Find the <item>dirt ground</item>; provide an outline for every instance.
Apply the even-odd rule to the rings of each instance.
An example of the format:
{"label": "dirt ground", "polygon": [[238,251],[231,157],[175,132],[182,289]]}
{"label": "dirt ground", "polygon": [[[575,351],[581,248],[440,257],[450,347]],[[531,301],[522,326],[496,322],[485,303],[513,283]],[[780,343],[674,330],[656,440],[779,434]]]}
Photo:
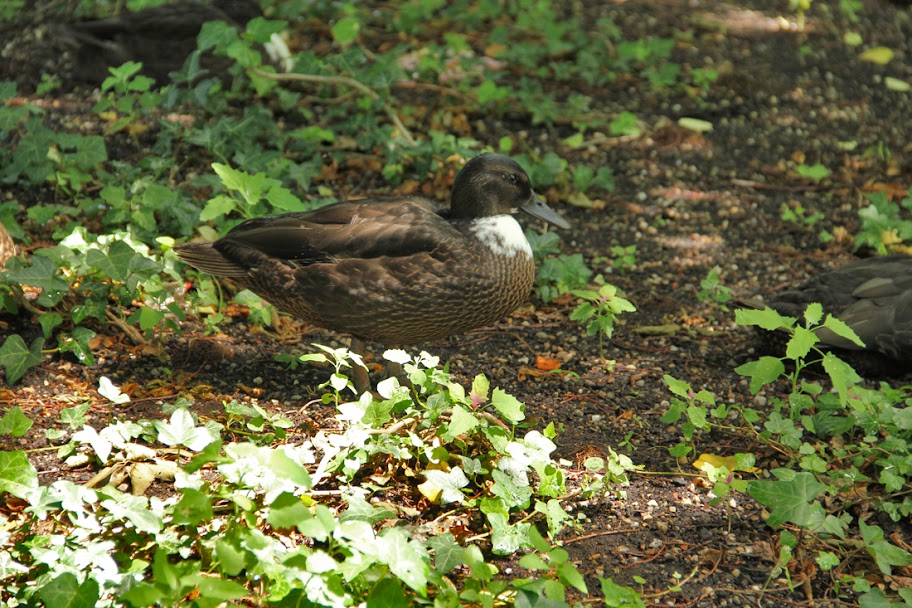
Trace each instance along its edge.
{"label": "dirt ground", "polygon": [[[905,192],[912,184],[912,95],[886,89],[885,75],[912,82],[912,11],[902,5],[866,0],[858,24],[810,20],[803,34],[782,26],[776,16],[787,13],[787,2],[658,1],[584,3],[593,20],[609,14],[627,37],[667,36],[684,27],[695,31],[691,43],[676,46],[675,62],[715,66],[722,76],[707,94],[659,101],[643,89],[620,81],[602,91],[590,91],[602,112],[634,111],[646,129],[642,138],[601,137],[568,161],[612,168],[617,188],[598,209],[573,207],[551,194],[549,200],[574,226],[562,234],[564,253],[578,252],[636,305],[606,349],[611,366],[599,358],[597,342],[568,317],[575,303],[565,298],[545,306],[537,298],[498,325],[422,348],[449,362],[458,379],[468,382],[480,372],[527,404],[527,414],[543,424],[560,421],[559,455],[577,463],[612,446],[645,468],[633,476],[625,498],[583,508],[589,518],[582,531],[570,532],[562,539],[595,590],[598,575],[635,587],[634,576],[647,580],[642,590],[654,606],[829,606],[852,605],[849,600],[832,598],[830,574],[792,572],[792,585],[783,578],[767,581],[778,551],[777,532],[764,525],[762,508],[743,494],[711,507],[707,486],[688,462],[677,462],[667,450],[681,439],[680,430],[661,421],[670,397],[662,375],[669,374],[715,394],[718,400],[763,407],[771,394],[753,396],[733,368],[756,355],[760,347],[754,332],[734,326],[732,312],[697,299],[700,283],[714,266],[720,266],[722,282],[739,295],[767,294],[855,258],[850,237],[859,229],[858,209],[865,206],[864,191]],[[22,446],[43,447],[43,428],[56,426],[59,410],[80,394],[98,399],[89,417],[100,422],[112,415],[110,406],[97,395],[98,378],[106,374],[119,386],[136,385],[131,404],[113,413],[118,416],[158,416],[162,391],[193,391],[201,407],[235,399],[282,411],[298,425],[298,434],[319,427],[329,412],[311,400],[327,371],[309,368],[292,371],[272,360],[277,353],[311,351],[310,343],[339,344],[345,339],[289,320],[277,333],[254,328],[240,312],[222,326],[226,333],[208,337],[194,320],[184,324],[183,333],[164,337],[169,358],[133,345],[112,329],[98,347],[98,364],[88,368],[65,358],[48,358],[12,388],[0,383],[0,403],[20,405],[36,424]],[[764,469],[777,455],[741,436],[719,433],[703,440],[702,449],[722,456],[750,450]],[[887,66],[858,62],[859,50],[842,42],[845,29],[859,32],[866,46],[889,46],[897,55]],[[44,483],[62,476],[85,481],[94,471],[63,471],[51,451],[34,453]],[[573,131],[502,123],[500,132],[518,131],[541,148]],[[626,272],[611,271],[609,247],[636,245],[636,265]],[[820,163],[834,171],[820,184],[796,176],[792,166]],[[856,141],[858,150],[879,146],[892,152],[888,161],[842,150],[838,142]],[[53,111],[92,113],[77,88]],[[534,371],[536,356],[554,357],[569,374],[543,375]],[[712,121],[713,131],[700,135],[675,125],[680,116]],[[813,225],[783,220],[782,208],[823,214]],[[0,315],[0,331],[24,331],[33,320]],[[888,535],[896,530],[910,539],[909,523],[881,522]],[[823,229],[838,237],[824,244],[818,235]],[[0,69],[1,78],[10,78],[10,66]],[[665,327],[657,336],[647,328]],[[662,591],[678,584],[681,592]]]}

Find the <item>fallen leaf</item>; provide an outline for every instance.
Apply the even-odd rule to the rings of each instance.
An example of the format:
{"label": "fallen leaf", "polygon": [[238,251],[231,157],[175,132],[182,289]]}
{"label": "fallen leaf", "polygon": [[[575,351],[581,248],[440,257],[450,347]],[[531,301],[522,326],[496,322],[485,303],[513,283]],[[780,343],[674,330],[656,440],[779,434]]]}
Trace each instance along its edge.
{"label": "fallen leaf", "polygon": [[887,47],[880,46],[871,48],[863,52],[859,57],[860,60],[877,64],[884,65],[890,62],[894,56],[894,51]]}
{"label": "fallen leaf", "polygon": [[553,371],[560,368],[560,361],[556,359],[542,356],[536,356],[536,369],[544,371]]}

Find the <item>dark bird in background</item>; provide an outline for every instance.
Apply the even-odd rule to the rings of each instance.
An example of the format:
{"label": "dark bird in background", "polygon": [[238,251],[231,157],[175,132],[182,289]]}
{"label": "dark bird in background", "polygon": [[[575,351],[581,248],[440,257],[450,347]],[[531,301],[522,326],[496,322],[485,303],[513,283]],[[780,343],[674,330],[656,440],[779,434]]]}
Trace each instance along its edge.
{"label": "dark bird in background", "polygon": [[[110,75],[108,69],[129,61],[142,62],[142,73],[153,79],[160,85],[169,83],[169,73],[180,69],[189,55],[197,48],[197,37],[204,23],[212,21],[224,21],[241,29],[249,20],[262,15],[259,5],[253,0],[217,0],[211,4],[193,1],[186,1],[150,8],[105,19],[56,25],[54,30],[73,57],[73,79],[99,84]],[[274,51],[283,56],[278,60],[286,70],[289,54],[287,48],[278,36],[274,36],[272,43],[283,47],[276,51],[266,48],[271,57]],[[214,71],[222,73],[230,64],[228,59],[209,57],[205,66]]]}
{"label": "dark bird in background", "polygon": [[525,171],[509,157],[489,153],[473,157],[454,178],[450,208],[443,208],[435,201],[412,197],[384,197],[337,203],[312,211],[248,220],[214,243],[192,243],[176,246],[177,254],[191,266],[217,276],[228,277],[296,317],[317,326],[390,345],[406,345],[436,340],[496,322],[525,302],[533,286],[535,271],[531,247],[513,214],[520,210],[565,229],[570,226],[535,194]]}
{"label": "dark bird in background", "polygon": [[[912,365],[912,257],[900,255],[864,259],[850,263],[836,270],[820,274],[800,285],[774,295],[766,305],[785,315],[801,318],[808,304],[818,302],[823,306],[824,312],[832,314],[850,326],[865,344],[863,348],[822,328],[816,332],[823,346],[843,351],[850,356],[850,363],[859,367],[859,371],[875,374],[896,374],[907,371]],[[762,308],[764,304],[748,300],[749,306]],[[853,352],[864,357],[852,357]]]}

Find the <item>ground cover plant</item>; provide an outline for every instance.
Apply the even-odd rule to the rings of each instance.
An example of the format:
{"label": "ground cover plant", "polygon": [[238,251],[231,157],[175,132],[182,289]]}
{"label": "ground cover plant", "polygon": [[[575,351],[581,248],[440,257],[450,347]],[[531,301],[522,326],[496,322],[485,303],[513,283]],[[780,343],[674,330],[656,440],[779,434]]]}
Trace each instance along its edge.
{"label": "ground cover plant", "polygon": [[[884,1],[664,3],[416,2],[262,3],[267,15],[239,28],[212,22],[199,33],[199,49],[163,87],[126,62],[95,88],[71,80],[65,49],[47,49],[48,14],[22,2],[0,10],[9,37],[0,74],[0,221],[20,250],[0,268],[0,596],[6,605],[609,606],[670,605],[912,606],[909,378],[864,378],[836,353],[818,350],[819,327],[851,337],[851,331],[813,305],[797,320],[766,311],[737,311],[731,295],[765,294],[861,254],[906,251],[912,184],[909,139],[912,12]],[[574,224],[560,235],[527,225],[539,269],[532,301],[496,327],[410,351],[373,352],[364,363],[374,371],[388,357],[405,366],[412,388],[375,376],[374,394],[357,395],[347,377],[360,361],[341,338],[283,317],[259,298],[180,265],[173,244],[195,238],[214,239],[247,218],[312,208],[340,198],[389,193],[446,198],[454,174],[465,160],[486,149],[509,154],[525,167],[537,191]],[[282,31],[292,47],[294,68],[286,75],[268,61],[260,45]],[[107,16],[116,7],[81,1],[48,8],[56,19]],[[225,75],[209,71],[204,52],[229,57]],[[755,327],[783,337],[763,353]]]}

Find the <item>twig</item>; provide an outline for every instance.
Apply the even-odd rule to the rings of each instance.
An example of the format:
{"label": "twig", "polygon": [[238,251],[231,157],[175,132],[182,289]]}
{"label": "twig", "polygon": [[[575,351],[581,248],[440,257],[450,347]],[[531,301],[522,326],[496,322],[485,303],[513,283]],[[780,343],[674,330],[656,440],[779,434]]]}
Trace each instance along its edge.
{"label": "twig", "polygon": [[[281,74],[267,72],[257,68],[253,68],[254,73],[262,77],[276,81],[297,81],[350,87],[362,93],[375,100],[381,100],[381,96],[374,90],[353,78],[345,76],[329,76],[295,73],[285,73]],[[384,109],[396,128],[401,132],[403,137],[410,146],[416,146],[417,142],[403,123],[396,112],[385,103],[383,103]]]}
{"label": "twig", "polygon": [[130,325],[121,318],[113,313],[109,310],[106,310],[106,315],[108,322],[116,326],[132,340],[136,345],[148,345],[148,342],[137,329]]}

